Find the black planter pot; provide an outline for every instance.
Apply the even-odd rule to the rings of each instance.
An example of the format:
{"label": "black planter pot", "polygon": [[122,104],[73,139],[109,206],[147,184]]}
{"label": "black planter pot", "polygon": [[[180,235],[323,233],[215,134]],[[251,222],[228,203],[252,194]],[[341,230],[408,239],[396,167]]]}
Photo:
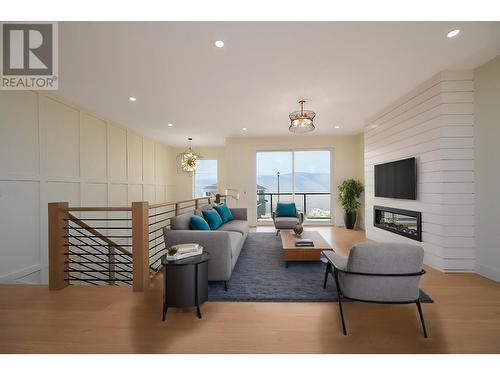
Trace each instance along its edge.
{"label": "black planter pot", "polygon": [[357,212],[348,212],[350,213],[345,213],[344,217],[345,227],[348,229],[353,229],[355,225],[357,217]]}

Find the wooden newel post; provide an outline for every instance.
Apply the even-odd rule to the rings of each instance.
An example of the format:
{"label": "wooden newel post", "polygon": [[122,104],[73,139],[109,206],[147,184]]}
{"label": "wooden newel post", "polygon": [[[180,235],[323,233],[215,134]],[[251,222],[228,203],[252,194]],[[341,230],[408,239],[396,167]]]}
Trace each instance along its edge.
{"label": "wooden newel post", "polygon": [[64,254],[69,252],[69,238],[67,237],[69,233],[68,229],[65,229],[69,224],[67,220],[69,217],[68,206],[68,202],[59,202],[55,203],[48,203],[48,241],[49,263],[49,290],[58,290],[64,288],[69,285],[69,281],[64,279],[69,275],[64,271],[68,266],[68,264],[64,262],[69,260],[69,256]]}
{"label": "wooden newel post", "polygon": [[148,219],[149,215],[149,202],[132,202],[132,247],[133,269],[133,290],[140,292],[147,290],[149,286],[149,223]]}

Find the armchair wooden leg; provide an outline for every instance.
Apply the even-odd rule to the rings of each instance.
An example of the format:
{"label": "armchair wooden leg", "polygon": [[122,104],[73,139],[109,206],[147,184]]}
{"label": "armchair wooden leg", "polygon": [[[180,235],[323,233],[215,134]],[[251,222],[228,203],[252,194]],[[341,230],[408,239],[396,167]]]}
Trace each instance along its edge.
{"label": "armchair wooden leg", "polygon": [[419,314],[422,327],[424,336],[425,338],[429,338],[428,337],[425,324],[422,310],[420,302],[420,300],[417,300],[416,303]]}
{"label": "armchair wooden leg", "polygon": [[280,231],[280,229],[277,229],[276,234],[277,237]]}
{"label": "armchair wooden leg", "polygon": [[224,288],[227,293],[228,290],[228,282],[226,281],[224,281]]}

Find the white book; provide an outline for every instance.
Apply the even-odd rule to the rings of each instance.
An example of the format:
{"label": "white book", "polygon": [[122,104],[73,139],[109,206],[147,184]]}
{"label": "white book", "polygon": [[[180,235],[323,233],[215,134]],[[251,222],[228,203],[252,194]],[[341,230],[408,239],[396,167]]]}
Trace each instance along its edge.
{"label": "white book", "polygon": [[182,253],[178,251],[176,254],[172,255],[168,255],[168,252],[166,256],[167,261],[174,261],[184,259],[189,257],[201,255],[203,252],[203,247],[202,247],[198,245],[198,248],[195,250]]}
{"label": "white book", "polygon": [[178,253],[185,254],[183,253],[197,252],[201,247],[199,244],[195,243],[187,243],[185,244],[179,244],[174,246],[178,248]]}

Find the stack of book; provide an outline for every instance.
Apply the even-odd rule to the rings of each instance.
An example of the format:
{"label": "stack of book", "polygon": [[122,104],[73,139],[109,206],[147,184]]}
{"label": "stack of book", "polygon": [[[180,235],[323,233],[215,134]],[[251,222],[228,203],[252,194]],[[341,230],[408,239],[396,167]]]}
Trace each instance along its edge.
{"label": "stack of book", "polygon": [[298,247],[313,247],[314,245],[313,240],[304,238],[305,239],[300,239],[295,241],[295,246]]}
{"label": "stack of book", "polygon": [[174,261],[194,256],[201,255],[203,251],[203,247],[198,244],[194,243],[188,243],[184,244],[179,244],[174,246],[178,249],[178,250],[176,254],[172,255],[168,255],[168,252],[166,257],[168,261]]}

